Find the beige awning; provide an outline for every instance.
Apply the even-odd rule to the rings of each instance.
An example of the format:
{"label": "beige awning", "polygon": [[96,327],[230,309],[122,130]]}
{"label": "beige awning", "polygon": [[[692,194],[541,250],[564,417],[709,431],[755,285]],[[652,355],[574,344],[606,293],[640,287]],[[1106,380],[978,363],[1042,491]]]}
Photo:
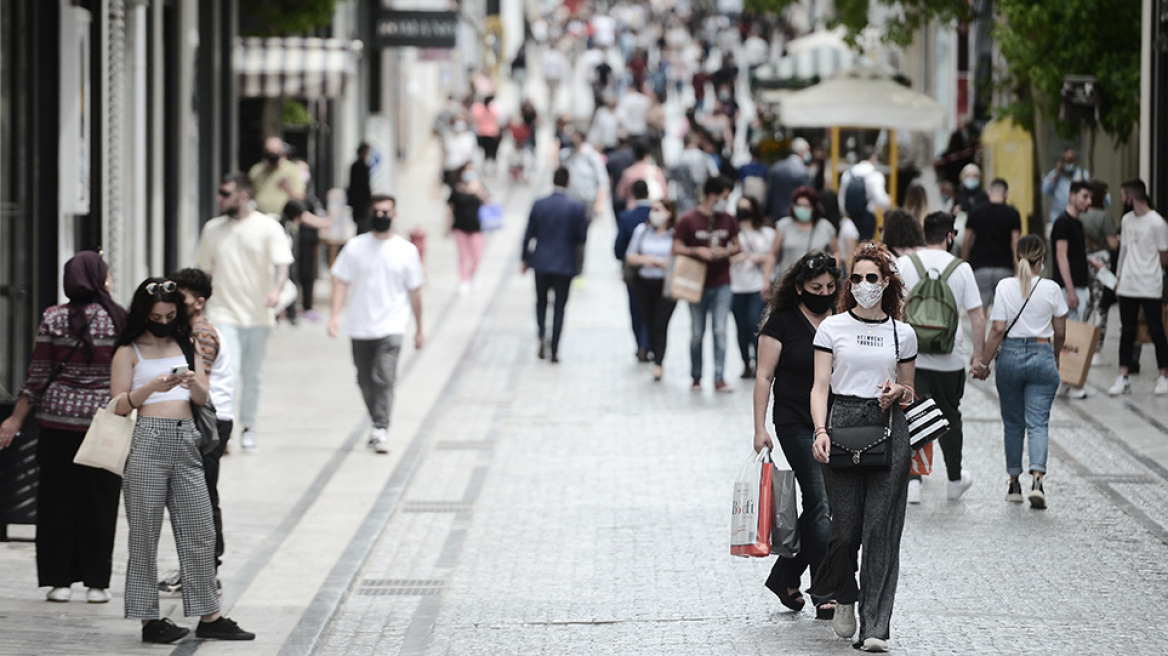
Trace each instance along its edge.
{"label": "beige awning", "polygon": [[356,63],[363,47],[361,42],[335,39],[288,37],[258,38],[240,38],[235,43],[234,65],[241,97],[335,98],[344,96],[350,80],[356,72]]}

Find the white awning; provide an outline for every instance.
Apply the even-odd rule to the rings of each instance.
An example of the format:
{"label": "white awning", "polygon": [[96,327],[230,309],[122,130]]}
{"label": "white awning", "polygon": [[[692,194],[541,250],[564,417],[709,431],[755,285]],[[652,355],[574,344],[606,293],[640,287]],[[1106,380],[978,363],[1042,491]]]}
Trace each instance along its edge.
{"label": "white awning", "polygon": [[929,132],[946,129],[946,110],[934,99],[896,82],[888,71],[878,67],[858,67],[842,73],[817,85],[789,95],[781,101],[780,122],[788,127],[832,127],[908,129]]}
{"label": "white awning", "polygon": [[344,96],[349,80],[356,72],[356,61],[362,49],[362,42],[334,39],[289,37],[281,38],[264,38],[250,37],[238,39],[235,44],[234,65],[241,97],[335,98]]}

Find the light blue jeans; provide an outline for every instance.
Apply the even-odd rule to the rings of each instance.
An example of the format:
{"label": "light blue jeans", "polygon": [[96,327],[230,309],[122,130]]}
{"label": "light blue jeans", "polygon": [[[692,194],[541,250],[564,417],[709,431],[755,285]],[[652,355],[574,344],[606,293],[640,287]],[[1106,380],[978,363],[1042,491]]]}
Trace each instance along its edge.
{"label": "light blue jeans", "polygon": [[700,380],[702,373],[702,350],[708,314],[712,324],[714,351],[715,381],[724,381],[724,369],[726,349],[726,326],[733,296],[729,284],[703,290],[701,303],[689,304],[691,316],[691,342],[690,346],[691,366],[691,377],[696,380]]}
{"label": "light blue jeans", "polygon": [[256,424],[262,381],[262,368],[266,353],[266,348],[270,331],[270,327],[245,327],[217,324],[216,328],[220,335],[222,343],[228,350],[235,375],[235,406],[238,410],[237,420],[245,428],[254,428]]}
{"label": "light blue jeans", "polygon": [[1048,450],[1048,428],[1051,409],[1060,381],[1051,342],[1039,343],[1033,338],[1006,338],[999,351],[996,378],[1001,413],[1004,426],[1004,441],[1007,470],[1012,477],[1022,474],[1022,450],[1024,437],[1028,437],[1030,470],[1045,473]]}

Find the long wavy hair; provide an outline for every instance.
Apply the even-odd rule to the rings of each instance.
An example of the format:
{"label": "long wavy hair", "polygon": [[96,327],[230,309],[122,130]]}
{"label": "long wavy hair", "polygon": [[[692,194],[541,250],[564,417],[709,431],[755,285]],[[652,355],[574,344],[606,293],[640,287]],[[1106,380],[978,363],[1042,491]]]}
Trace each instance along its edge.
{"label": "long wavy hair", "polygon": [[[857,263],[865,260],[873,262],[878,268],[882,277],[888,281],[881,302],[881,309],[892,318],[897,320],[901,319],[902,309],[902,300],[905,294],[904,282],[895,266],[895,258],[884,244],[873,241],[864,241],[856,248],[851,259],[851,269],[854,273]],[[858,305],[852,293],[852,284],[849,277],[844,283],[837,311],[841,313],[849,311]]]}
{"label": "long wavy hair", "polygon": [[760,327],[765,324],[766,320],[777,311],[797,308],[800,302],[799,290],[809,281],[826,273],[830,273],[837,282],[835,295],[839,295],[841,271],[835,258],[821,250],[814,250],[807,253],[789,267],[780,280],[773,285]]}
{"label": "long wavy hair", "polygon": [[[184,350],[184,355],[191,344],[191,329],[184,296],[177,288],[171,292],[164,291],[161,285],[168,280],[164,278],[152,277],[144,280],[138,287],[133,294],[125,326],[116,343],[117,347],[127,345],[135,341],[146,329],[153,306],[157,303],[170,303],[175,305],[176,311],[174,322],[177,324],[172,336]],[[152,283],[158,284],[153,293],[148,293],[147,288]]]}

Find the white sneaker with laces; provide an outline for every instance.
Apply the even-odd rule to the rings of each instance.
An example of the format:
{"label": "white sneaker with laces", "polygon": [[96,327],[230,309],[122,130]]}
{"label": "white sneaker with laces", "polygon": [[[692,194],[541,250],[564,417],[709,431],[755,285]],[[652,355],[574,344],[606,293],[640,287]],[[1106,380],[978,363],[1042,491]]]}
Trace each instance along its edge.
{"label": "white sneaker with laces", "polygon": [[890,651],[887,641],[877,638],[866,638],[860,647],[860,651],[871,652],[878,652],[882,653]]}
{"label": "white sneaker with laces", "polygon": [[949,500],[957,500],[970,488],[973,482],[972,475],[966,470],[962,469],[960,481],[948,481],[947,496]]}
{"label": "white sneaker with laces", "polygon": [[96,604],[108,603],[111,599],[110,593],[106,589],[90,587],[87,592],[87,603]]}
{"label": "white sneaker with laces", "polygon": [[57,587],[50,590],[46,597],[47,601],[61,603],[70,601],[71,597],[71,588],[67,587]]}
{"label": "white sneaker with laces", "polygon": [[383,454],[389,453],[387,433],[387,429],[383,428],[373,428],[370,433],[370,438],[368,444],[376,453]]}
{"label": "white sneaker with laces", "polygon": [[249,428],[245,428],[241,435],[241,448],[243,453],[255,453],[258,448],[255,429]]}
{"label": "white sneaker with laces", "polygon": [[1157,379],[1154,390],[1154,394],[1159,395],[1168,395],[1168,377],[1164,376],[1159,376]]}
{"label": "white sneaker with laces", "polygon": [[921,504],[921,494],[922,484],[920,480],[914,479],[910,479],[908,484],[907,501],[910,504]]}
{"label": "white sneaker with laces", "polygon": [[1123,394],[1130,393],[1131,389],[1130,380],[1126,377],[1121,375],[1117,377],[1115,383],[1106,392],[1111,396],[1117,396]]}
{"label": "white sneaker with laces", "polygon": [[849,639],[856,633],[857,625],[855,614],[855,604],[841,604],[837,603],[834,615],[832,621],[832,627],[838,636]]}

